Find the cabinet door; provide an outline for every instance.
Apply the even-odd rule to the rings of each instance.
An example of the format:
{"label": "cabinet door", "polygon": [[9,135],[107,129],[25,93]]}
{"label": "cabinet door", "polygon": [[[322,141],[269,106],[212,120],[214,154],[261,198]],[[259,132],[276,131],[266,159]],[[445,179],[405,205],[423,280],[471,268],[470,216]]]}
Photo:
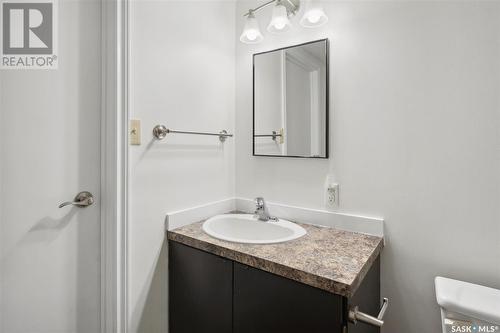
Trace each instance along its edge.
{"label": "cabinet door", "polygon": [[232,332],[232,280],[233,266],[232,261],[174,242],[169,242],[169,333],[228,333]]}
{"label": "cabinet door", "polygon": [[311,333],[342,333],[342,297],[263,271],[240,264],[234,262],[234,300],[233,307],[234,333],[272,333],[284,332]]}

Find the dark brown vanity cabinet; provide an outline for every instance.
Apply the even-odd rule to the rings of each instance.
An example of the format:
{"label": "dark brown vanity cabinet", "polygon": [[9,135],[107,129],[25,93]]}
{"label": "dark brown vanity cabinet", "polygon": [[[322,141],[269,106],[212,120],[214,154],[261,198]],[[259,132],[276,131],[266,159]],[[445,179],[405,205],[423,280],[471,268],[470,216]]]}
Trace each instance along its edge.
{"label": "dark brown vanity cabinet", "polygon": [[174,242],[169,242],[169,333],[189,333],[206,332],[229,333],[233,332],[232,327],[233,285],[233,262],[229,260]]}
{"label": "dark brown vanity cabinet", "polygon": [[233,324],[234,332],[243,333],[268,332],[312,333],[329,332],[342,332],[343,315],[342,310],[342,297],[331,294],[325,291],[238,263],[234,263],[233,274],[234,297],[233,302]]}
{"label": "dark brown vanity cabinet", "polygon": [[347,325],[347,313],[350,303],[354,302],[362,308],[377,313],[379,305],[379,264],[377,260],[355,296],[350,299],[337,295],[211,254],[170,240],[169,245],[169,325],[170,333],[224,333],[228,332],[241,333],[324,333],[378,333],[379,329],[365,324]]}

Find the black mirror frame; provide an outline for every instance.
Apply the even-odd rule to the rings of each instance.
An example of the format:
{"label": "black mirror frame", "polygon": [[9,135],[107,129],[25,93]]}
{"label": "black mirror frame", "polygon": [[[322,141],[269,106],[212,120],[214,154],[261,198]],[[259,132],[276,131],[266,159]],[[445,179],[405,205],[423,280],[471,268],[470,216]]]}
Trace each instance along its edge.
{"label": "black mirror frame", "polygon": [[[330,107],[329,102],[330,85],[329,74],[330,70],[329,63],[330,62],[329,55],[329,39],[327,38],[312,41],[271,50],[253,54],[252,59],[252,74],[253,80],[252,89],[253,87],[252,95],[253,110],[252,129],[252,155],[258,157],[267,157],[290,158],[320,159],[329,159],[329,111]],[[255,149],[255,84],[256,86],[255,77],[255,57],[264,54],[311,44],[325,41],[326,50],[325,54],[326,58],[326,96],[325,113],[326,111],[325,120],[326,124],[325,133],[325,156],[304,156],[282,155],[274,155],[256,154]]]}

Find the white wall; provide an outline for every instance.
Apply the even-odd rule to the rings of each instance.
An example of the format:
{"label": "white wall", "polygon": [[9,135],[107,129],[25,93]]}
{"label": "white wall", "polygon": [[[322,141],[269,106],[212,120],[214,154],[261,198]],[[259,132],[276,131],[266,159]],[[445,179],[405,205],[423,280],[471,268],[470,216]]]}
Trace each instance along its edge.
{"label": "white wall", "polygon": [[[440,331],[438,309],[434,298],[433,277],[443,275],[500,288],[500,130],[500,2],[456,2],[324,1],[330,20],[325,28],[308,30],[299,27],[294,18],[294,31],[279,37],[265,32],[265,41],[255,47],[237,43],[236,76],[236,194],[242,197],[262,196],[271,201],[314,208],[323,208],[323,184],[328,173],[334,174],[340,185],[340,211],[385,216],[388,242],[382,257],[382,294],[391,300],[384,332],[427,333]],[[331,40],[331,124],[331,158],[325,161],[315,160],[251,157],[252,95],[251,54],[324,37]],[[244,22],[241,15],[257,1],[240,1],[237,7],[238,28],[234,40],[238,37]],[[269,18],[269,11],[258,15],[263,29]]]}
{"label": "white wall", "polygon": [[[0,198],[3,198],[5,194],[3,188],[4,190],[3,177],[4,179],[3,165],[5,162],[4,156],[5,152],[3,140],[0,143]],[[3,216],[3,204],[1,199],[0,202],[0,241],[2,238],[4,233]],[[0,75],[0,107],[2,104],[3,99],[1,91],[3,91],[2,87],[4,83],[2,78]],[[0,287],[0,309],[4,308],[3,295],[3,288]],[[0,130],[3,130],[2,124],[5,122],[3,113],[0,108]],[[0,264],[0,286],[4,285],[3,284],[3,265]],[[0,328],[3,327],[3,318],[4,316],[2,311],[0,311]],[[4,254],[3,246],[0,246],[0,258],[3,258]]]}
{"label": "white wall", "polygon": [[[100,160],[101,28],[101,1],[82,1],[62,0],[57,2],[59,9],[58,22],[59,66],[57,70],[0,70],[0,255],[0,332],[11,333],[37,332],[41,333],[74,332],[98,332],[100,328],[100,197]],[[93,206],[83,209],[67,207],[58,209],[60,202],[71,200],[81,190],[91,191],[97,199]]]}
{"label": "white wall", "polygon": [[[4,177],[3,165],[5,162],[4,156],[5,152],[3,140],[0,143],[0,198],[3,198],[5,194],[3,189],[4,189],[3,179]],[[3,204],[1,199],[0,202],[0,240],[2,239],[4,232],[3,215]],[[3,289],[4,288],[0,287],[0,309],[3,309],[4,305],[3,298]],[[3,80],[0,76],[0,107],[2,104],[3,98],[1,93],[3,84]],[[3,130],[2,124],[4,123],[4,112],[0,111],[0,130]],[[3,265],[0,264],[0,286],[4,285],[3,284]],[[3,318],[4,316],[2,311],[0,311],[0,328],[3,327]],[[0,246],[0,258],[3,258],[4,254],[3,246]]]}
{"label": "white wall", "polygon": [[131,118],[142,119],[142,146],[130,146],[130,162],[131,184],[129,241],[130,245],[129,305],[131,332],[165,332],[167,328],[167,253],[164,242],[164,220],[167,212],[181,209],[234,196],[234,143],[237,138],[230,138],[222,145],[216,137],[202,137],[182,135],[169,135],[161,142],[152,142],[151,130],[158,123],[177,130],[218,131],[224,129],[234,132],[235,80],[235,3],[230,1],[133,1],[131,5]]}

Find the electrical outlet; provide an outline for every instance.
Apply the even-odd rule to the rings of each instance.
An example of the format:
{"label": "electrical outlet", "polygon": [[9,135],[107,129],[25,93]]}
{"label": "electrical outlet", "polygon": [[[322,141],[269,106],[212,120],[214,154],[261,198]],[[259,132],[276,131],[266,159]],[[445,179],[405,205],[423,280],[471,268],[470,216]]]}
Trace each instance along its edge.
{"label": "electrical outlet", "polygon": [[327,185],[326,190],[326,203],[327,207],[332,208],[337,208],[339,205],[339,184],[337,183],[332,183]]}

